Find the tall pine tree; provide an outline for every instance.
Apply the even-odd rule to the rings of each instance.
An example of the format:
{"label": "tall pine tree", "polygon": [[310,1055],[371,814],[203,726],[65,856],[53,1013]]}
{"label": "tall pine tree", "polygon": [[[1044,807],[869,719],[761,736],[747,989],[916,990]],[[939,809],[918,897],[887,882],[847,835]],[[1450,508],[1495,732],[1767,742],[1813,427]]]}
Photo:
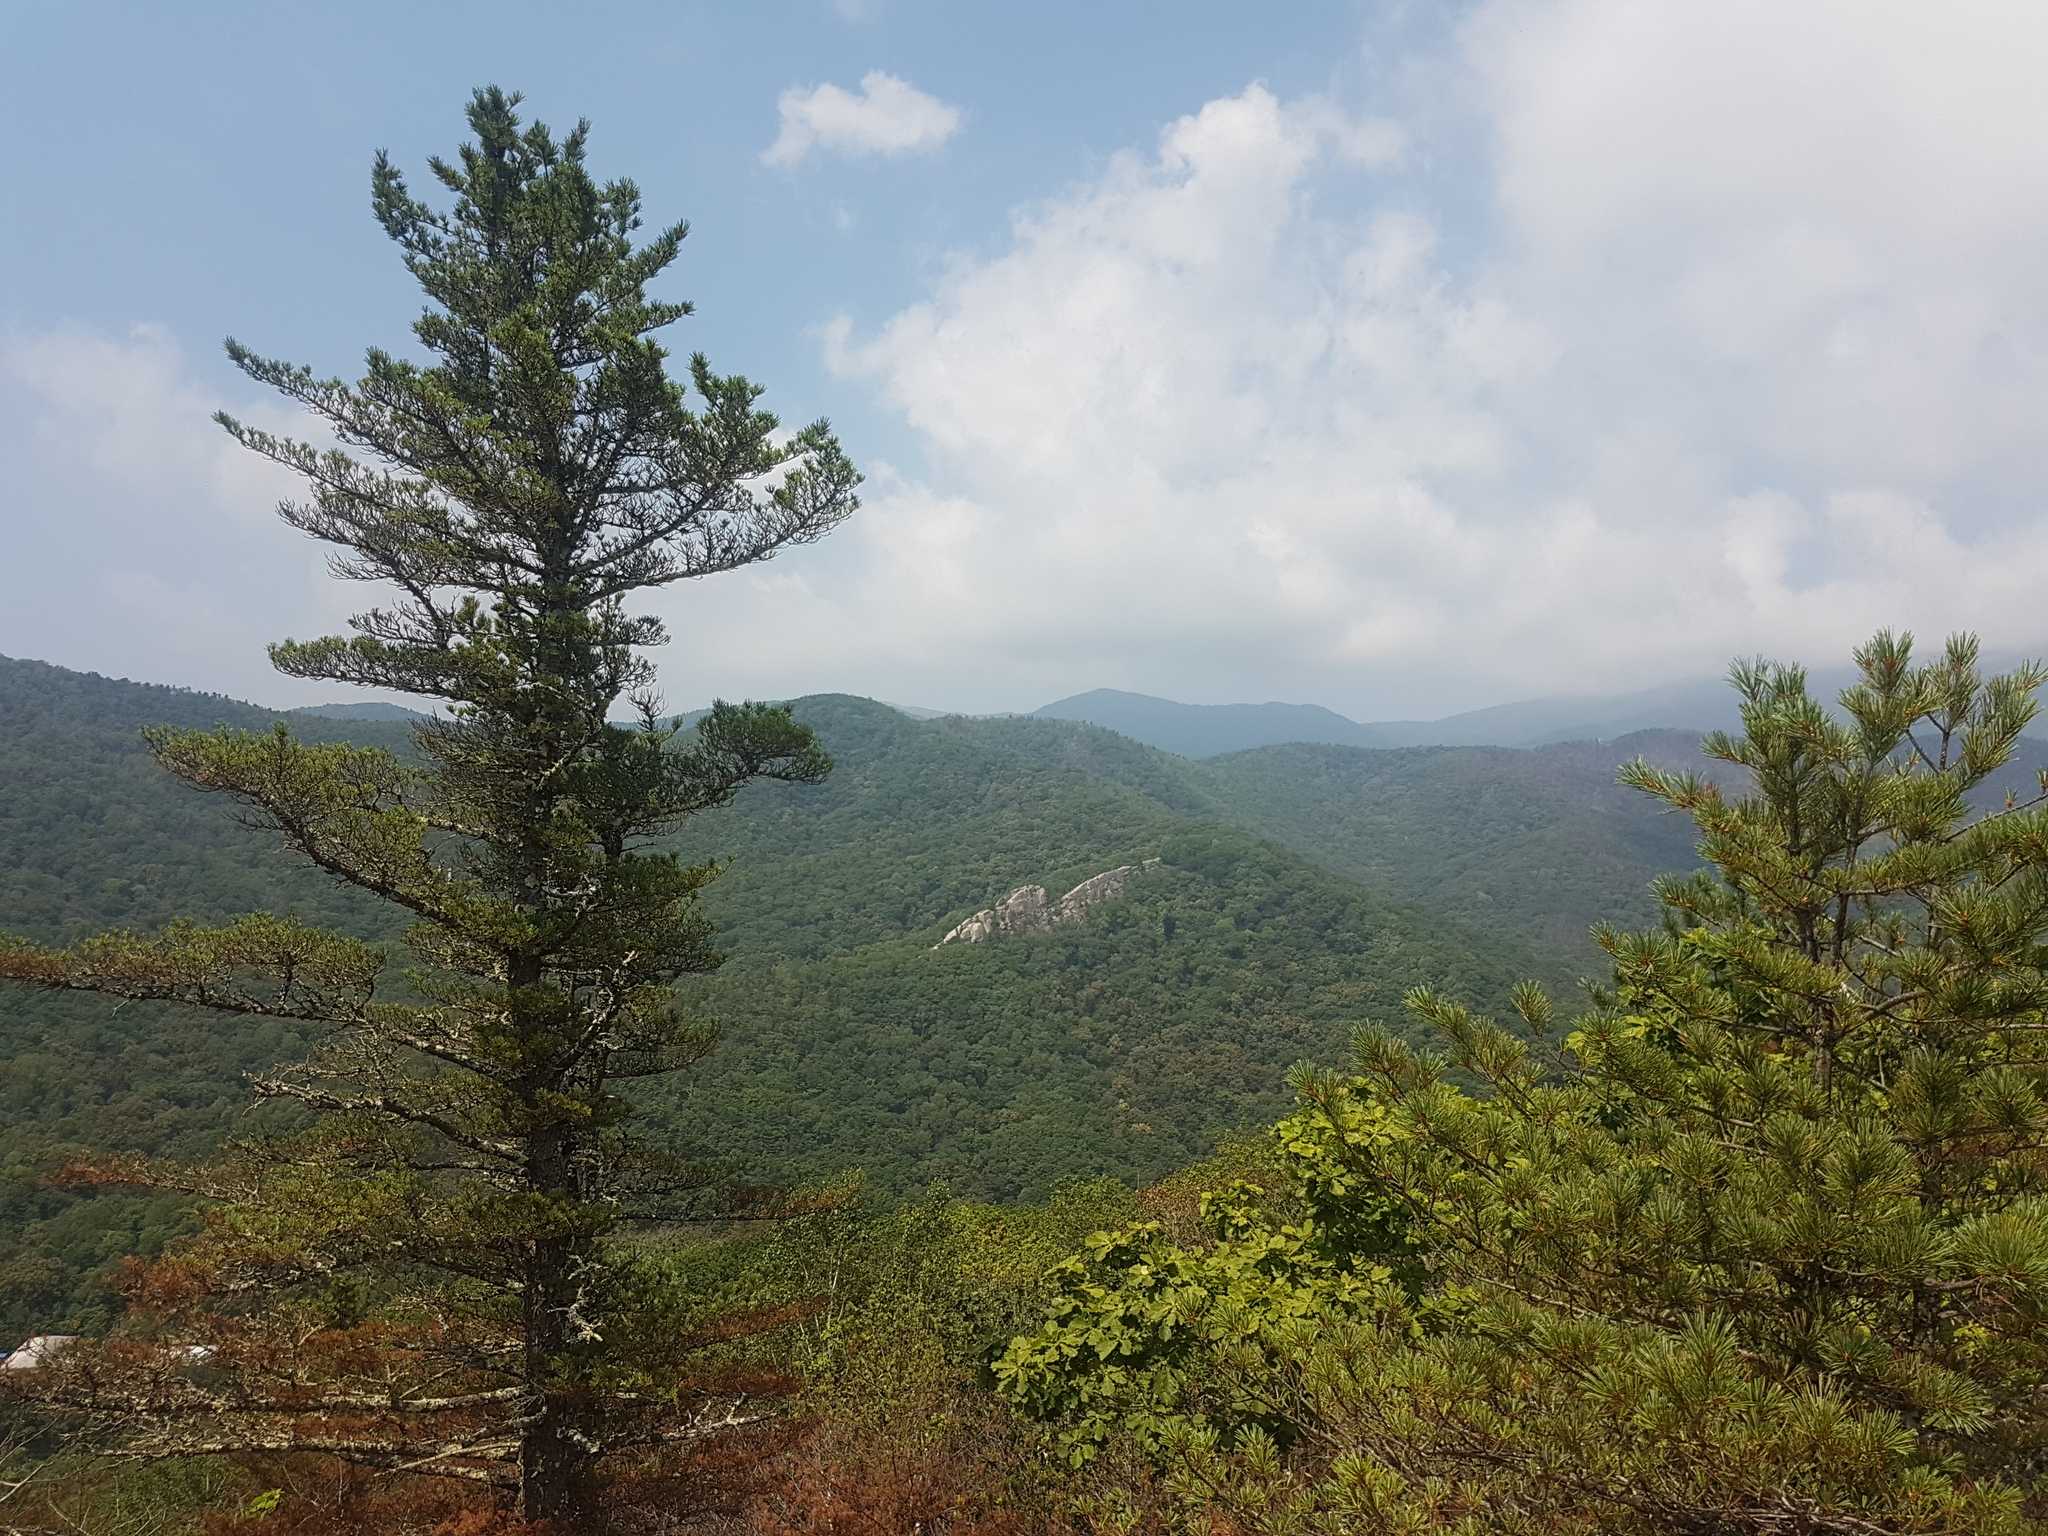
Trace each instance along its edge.
{"label": "tall pine tree", "polygon": [[[172,1183],[210,1197],[205,1236],[135,1283],[171,1335],[212,1349],[203,1373],[182,1353],[139,1344],[78,1350],[39,1377],[52,1400],[121,1411],[134,1454],[309,1446],[361,1462],[516,1483],[528,1517],[579,1524],[593,1512],[592,1467],[618,1444],[677,1431],[678,1400],[620,1363],[629,1307],[604,1237],[623,1218],[686,1214],[716,1177],[633,1141],[621,1081],[672,1071],[707,1049],[707,1033],[678,1014],[671,982],[719,963],[696,896],[715,872],[650,850],[650,841],[758,777],[815,783],[831,762],[784,708],[719,705],[690,732],[659,723],[645,650],[668,639],[660,620],[627,611],[632,593],[742,567],[820,537],[855,510],[858,477],[823,422],[783,435],[746,378],[716,375],[700,354],[677,382],[655,335],[690,311],[645,291],[679,254],[680,223],[636,245],[641,196],[631,181],[596,182],[585,166],[587,123],[561,139],[517,116],[518,96],[481,89],[467,111],[476,142],[431,167],[453,202],[437,211],[380,154],[373,173],[374,211],[430,302],[414,329],[429,365],[374,351],[354,386],[228,345],[239,366],[319,418],[342,446],[328,452],[220,417],[243,445],[305,477],[311,497],[281,507],[287,522],[336,547],[335,574],[389,588],[392,600],[353,619],[354,635],[273,646],[284,673],[443,700],[450,709],[415,731],[416,758],[272,735],[160,731],[149,738],[158,761],[193,785],[228,796],[305,860],[409,914],[402,973],[381,950],[272,916],[52,948],[0,940],[0,977],[318,1025],[311,1054],[256,1084],[318,1112],[306,1134],[237,1147],[217,1169],[115,1168],[98,1176]],[[621,698],[638,708],[637,727],[609,722]]]}

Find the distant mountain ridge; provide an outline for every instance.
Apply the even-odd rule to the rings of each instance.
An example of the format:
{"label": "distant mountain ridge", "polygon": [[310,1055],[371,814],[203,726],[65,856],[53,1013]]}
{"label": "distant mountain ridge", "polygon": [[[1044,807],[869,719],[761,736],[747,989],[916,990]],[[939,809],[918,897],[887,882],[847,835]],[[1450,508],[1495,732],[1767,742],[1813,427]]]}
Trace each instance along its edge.
{"label": "distant mountain ridge", "polygon": [[[719,1025],[721,1048],[686,1078],[644,1085],[645,1131],[667,1146],[743,1157],[767,1179],[805,1183],[859,1170],[887,1198],[942,1182],[974,1197],[1039,1197],[1057,1178],[1108,1173],[1143,1183],[1208,1152],[1218,1131],[1277,1118],[1295,1060],[1341,1061],[1352,1028],[1370,1018],[1403,1029],[1402,993],[1428,984],[1498,1013],[1516,979],[1545,967],[1537,947],[1466,914],[1393,898],[1216,813],[1203,768],[1097,729],[1051,720],[921,721],[861,698],[813,696],[792,702],[838,763],[821,787],[761,783],[690,822],[668,846],[690,862],[733,861],[704,899],[729,965],[684,983],[686,1009]],[[405,917],[278,853],[277,840],[155,766],[140,731],[153,724],[290,730],[302,739],[410,749],[406,723],[278,713],[228,699],[0,659],[0,931],[60,943],[112,928],[154,933],[182,915],[207,924],[249,911],[286,912],[374,943],[396,939]],[[86,1149],[203,1159],[226,1138],[289,1128],[290,1115],[248,1093],[244,1074],[304,1052],[308,1033],[288,1020],[194,1016],[172,1007],[0,986],[0,1332],[77,1332],[106,1322],[102,1264],[116,1254],[151,1252],[186,1220],[182,1202],[119,1191],[57,1189],[44,1175]],[[963,921],[1025,885],[1067,891],[1155,859],[1151,875],[1066,922],[980,944],[934,945]],[[1256,813],[1290,831],[1293,798]]]}
{"label": "distant mountain ridge", "polygon": [[1104,688],[1057,701],[1032,712],[1034,718],[1065,720],[1097,726],[1174,754],[1195,759],[1291,741],[1382,749],[1399,744],[1383,728],[1355,722],[1321,706],[1271,702],[1259,704],[1191,705],[1151,696]]}
{"label": "distant mountain ridge", "polygon": [[[1108,1173],[1143,1182],[1205,1153],[1221,1128],[1268,1123],[1285,1109],[1290,1062],[1342,1062],[1350,1030],[1365,1020],[1411,1030],[1400,996],[1428,984],[1503,1018],[1513,982],[1534,976],[1570,1011],[1578,978],[1605,972],[1587,926],[1654,924],[1650,879],[1696,865],[1692,824],[1614,780],[1625,758],[1721,773],[1682,730],[1603,735],[1533,748],[1282,743],[1191,759],[1092,724],[1025,715],[920,718],[867,699],[816,694],[791,702],[838,762],[822,787],[763,783],[693,820],[666,846],[689,862],[732,860],[704,897],[729,965],[684,985],[691,1015],[719,1021],[722,1046],[688,1078],[646,1087],[647,1132],[670,1145],[736,1153],[773,1180],[820,1181],[856,1168],[886,1198],[944,1183],[979,1198],[1039,1197],[1059,1177]],[[139,731],[150,724],[290,729],[303,740],[410,749],[406,722],[281,714],[217,695],[143,685],[0,658],[0,928],[45,942],[275,911],[377,943],[395,939],[404,917],[278,854],[277,841],[154,766]],[[150,1252],[187,1218],[179,1200],[49,1185],[46,1171],[88,1148],[202,1159],[225,1138],[289,1127],[278,1105],[251,1100],[244,1074],[304,1051],[308,1038],[288,1020],[192,1017],[161,1005],[0,988],[0,1330],[76,1332],[107,1305],[97,1274],[114,1254]],[[1064,923],[1011,924],[996,942],[941,944],[945,935],[1025,888],[1075,892],[1156,860],[1148,875]],[[2048,744],[2029,741],[1978,799],[2030,793]]]}
{"label": "distant mountain ridge", "polygon": [[432,718],[425,713],[392,703],[381,701],[331,703],[296,708],[288,712],[294,715],[353,721],[411,722]]}
{"label": "distant mountain ridge", "polygon": [[[1615,694],[1551,696],[1512,702],[1430,720],[1355,721],[1323,706],[1280,702],[1196,705],[1106,687],[1067,697],[1030,712],[1032,717],[1092,724],[1177,756],[1197,759],[1268,746],[1303,743],[1385,750],[1416,747],[1483,747],[1528,748],[1573,742],[1610,741],[1645,731],[1675,730],[1696,733],[1740,729],[1739,698],[1724,677],[1681,679],[1647,689]],[[1851,669],[1808,670],[1808,685],[1815,695],[1828,701],[1858,680]],[[2008,671],[2026,658],[2016,650],[1987,650],[1980,659],[1987,674]],[[1915,652],[1924,661],[1940,655],[1937,645],[1921,644]],[[936,711],[907,711],[926,719]]]}
{"label": "distant mountain ridge", "polygon": [[1706,730],[1735,728],[1739,723],[1735,695],[1723,679],[1689,679],[1634,693],[1594,696],[1562,696],[1509,703],[1429,721],[1356,722],[1322,706],[1284,703],[1195,705],[1113,689],[1098,689],[1050,703],[1032,712],[1035,717],[1093,724],[1182,757],[1201,758],[1291,742],[1384,749],[1430,746],[1531,747],[1571,741],[1612,740],[1646,730]]}

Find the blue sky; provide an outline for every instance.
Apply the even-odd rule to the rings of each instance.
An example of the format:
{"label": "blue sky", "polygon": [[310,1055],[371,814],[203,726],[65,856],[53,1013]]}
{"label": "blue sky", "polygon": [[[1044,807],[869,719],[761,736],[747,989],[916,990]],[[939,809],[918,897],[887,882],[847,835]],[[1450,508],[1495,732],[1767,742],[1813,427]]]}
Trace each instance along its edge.
{"label": "blue sky", "polygon": [[841,689],[951,709],[1017,709],[1099,685],[1209,702],[1284,697],[1364,716],[1434,715],[1524,695],[1644,686],[1758,651],[1832,663],[1876,625],[1979,629],[1999,649],[2040,649],[2048,548],[2048,299],[2048,110],[2037,87],[2048,27],[2038,6],[1748,0],[1652,7],[1612,0],[1478,0],[1465,6],[809,3],[729,5],[0,5],[0,106],[14,150],[0,178],[0,653],[285,703],[332,695],[267,674],[262,642],[334,629],[366,594],[326,580],[318,553],[265,510],[288,486],[231,453],[205,419],[214,407],[292,425],[220,360],[220,337],[347,374],[367,344],[403,347],[417,300],[367,209],[367,164],[378,147],[412,168],[458,142],[467,91],[495,81],[557,126],[591,117],[596,168],[640,182],[651,219],[694,225],[670,290],[698,303],[674,342],[762,380],[787,419],[829,414],[871,479],[861,518],[816,550],[659,599],[679,640],[660,658],[672,703]]}

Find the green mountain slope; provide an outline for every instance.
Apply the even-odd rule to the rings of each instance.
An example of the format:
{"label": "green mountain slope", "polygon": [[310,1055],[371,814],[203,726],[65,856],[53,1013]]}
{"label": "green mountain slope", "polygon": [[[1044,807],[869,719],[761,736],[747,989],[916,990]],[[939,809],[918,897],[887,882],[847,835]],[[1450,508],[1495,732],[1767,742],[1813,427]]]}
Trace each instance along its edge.
{"label": "green mountain slope", "polygon": [[[1149,794],[1081,764],[1054,764],[862,701],[832,696],[799,705],[841,764],[822,790],[758,787],[743,804],[698,820],[685,851],[734,859],[706,902],[727,933],[729,964],[693,992],[698,1006],[725,1024],[725,1043],[687,1094],[657,1100],[661,1121],[710,1145],[751,1144],[800,1177],[858,1163],[881,1188],[898,1191],[938,1178],[991,1197],[1039,1193],[1059,1175],[1097,1171],[1149,1178],[1206,1151],[1216,1129],[1259,1122],[1280,1110],[1284,1069],[1301,1056],[1335,1059],[1358,1021],[1400,1022],[1399,997],[1411,985],[1447,986],[1494,1008],[1537,956],[1472,925],[1408,911],[1235,826],[1194,817],[1160,784]],[[1020,886],[1042,885],[1054,896],[1098,872],[1151,858],[1168,865],[1077,923],[1043,934],[933,947],[957,921]]]}
{"label": "green mountain slope", "polygon": [[[1599,962],[1582,933],[1592,920],[1647,921],[1649,876],[1691,862],[1691,829],[1612,785],[1613,766],[1636,749],[1675,766],[1694,757],[1693,740],[1673,734],[1545,749],[1273,747],[1192,763],[1089,725],[1043,719],[917,721],[869,701],[829,695],[799,702],[840,763],[822,789],[762,785],[691,826],[678,851],[731,862],[706,899],[732,957],[724,972],[691,985],[691,1004],[723,1023],[723,1047],[690,1081],[649,1087],[649,1122],[677,1142],[746,1155],[765,1178],[819,1178],[857,1167],[890,1194],[942,1179],[965,1195],[1031,1196],[1065,1173],[1151,1177],[1204,1152],[1217,1129],[1266,1120],[1281,1108],[1283,1070],[1301,1056],[1335,1059],[1357,1021],[1400,1022],[1400,993],[1430,983],[1498,1010],[1512,981],[1533,974],[1564,988]],[[276,857],[268,839],[150,766],[136,732],[150,722],[268,727],[278,716],[233,701],[0,661],[0,926],[49,940],[267,907],[375,938],[395,933],[394,915]],[[14,991],[0,999],[0,1322],[81,1305],[80,1269],[152,1241],[176,1209],[112,1194],[84,1200],[40,1182],[65,1149],[129,1147],[191,1156],[260,1125],[241,1074],[305,1043],[270,1025]],[[1166,865],[1070,927],[934,948],[960,919],[1029,884],[1058,893],[1103,870],[1156,858]],[[297,716],[295,731],[405,746],[403,726]]]}
{"label": "green mountain slope", "polygon": [[[1202,1152],[1217,1129],[1271,1117],[1286,1065],[1301,1056],[1335,1057],[1360,1018],[1392,1019],[1408,985],[1443,984],[1493,1006],[1535,957],[1472,927],[1408,911],[1244,830],[1195,816],[1202,807],[1162,779],[1149,790],[1082,766],[1055,763],[863,701],[829,697],[799,702],[842,766],[823,790],[760,786],[691,828],[686,853],[733,858],[708,903],[729,934],[730,967],[695,987],[695,1001],[725,1022],[724,1048],[691,1082],[650,1093],[652,1123],[675,1137],[751,1158],[763,1177],[803,1179],[860,1167],[888,1193],[944,1178],[965,1195],[1029,1194],[1067,1171],[1147,1178]],[[29,663],[0,662],[0,926],[46,940],[268,907],[375,938],[395,932],[392,915],[275,856],[271,840],[152,768],[136,733],[147,722],[268,727],[277,716],[228,700],[108,681]],[[97,1294],[84,1273],[121,1253],[151,1246],[179,1216],[174,1206],[113,1194],[86,1197],[48,1187],[41,1175],[69,1150],[129,1148],[191,1156],[264,1124],[241,1083],[243,1072],[304,1046],[290,1031],[218,1017],[10,989],[0,996],[0,1327],[89,1322]],[[1075,924],[1046,934],[932,948],[954,922],[1026,883],[1064,889],[1113,866],[1158,856],[1172,864]],[[295,717],[295,731],[403,744],[398,726]],[[1101,752],[1129,749],[1099,731]]]}
{"label": "green mountain slope", "polygon": [[1647,885],[1657,874],[1694,867],[1692,824],[1614,782],[1619,765],[1638,753],[1667,768],[1705,767],[1692,733],[1653,731],[1608,742],[1584,742],[1535,748],[1423,747],[1384,750],[1294,742],[1190,762],[1093,726],[1047,719],[952,719],[934,723],[967,740],[1124,785],[1165,808],[1224,821],[1274,841],[1324,869],[1406,906],[1466,920],[1499,939],[1517,939],[1531,955],[1529,973],[1569,993],[1581,975],[1601,973],[1601,956],[1587,934],[1596,921],[1637,927],[1657,920]]}
{"label": "green mountain slope", "polygon": [[[30,662],[0,659],[0,927],[47,942],[66,942],[112,926],[151,930],[182,914],[205,922],[256,909],[295,909],[308,919],[369,937],[389,931],[389,918],[374,905],[276,857],[271,840],[234,824],[226,804],[187,790],[152,765],[137,734],[148,723],[266,728],[275,715],[225,698],[116,681]],[[69,1150],[133,1148],[180,1156],[203,1157],[226,1136],[259,1125],[241,1074],[304,1047],[302,1039],[274,1024],[0,987],[0,1333],[65,1322],[89,1322],[105,1298],[84,1276],[129,1252],[151,1250],[182,1217],[177,1202],[112,1193],[85,1195],[50,1188],[43,1176]],[[340,735],[329,722],[305,722],[304,735]]]}
{"label": "green mountain slope", "polygon": [[[1660,918],[1648,886],[1656,876],[1698,867],[1694,823],[1615,781],[1618,765],[1638,755],[1667,770],[1697,772],[1746,793],[1746,774],[1701,756],[1696,733],[1651,729],[1607,741],[1583,741],[1526,748],[1419,747],[1385,751],[1307,744],[1272,746],[1187,764],[1179,780],[1185,794],[1199,795],[1204,812],[1276,841],[1319,865],[1406,905],[1460,917],[1502,938],[1519,939],[1539,953],[1535,975],[1568,993],[1580,976],[1605,976],[1605,960],[1588,935],[1599,921],[1627,928],[1654,926]],[[2048,742],[2026,737],[2014,762],[1979,788],[1981,808],[2036,794]]]}
{"label": "green mountain slope", "polygon": [[[283,716],[217,695],[118,681],[38,663],[0,658],[0,926],[43,941],[64,941],[112,926],[152,929],[181,914],[198,918],[296,906],[307,919],[364,934],[378,921],[377,905],[271,856],[271,843],[234,825],[230,806],[177,785],[150,762],[138,734],[148,725],[266,729]],[[402,726],[293,717],[289,721],[302,738],[401,745],[407,737]]]}
{"label": "green mountain slope", "polygon": [[1583,742],[1518,750],[1482,747],[1424,747],[1385,752],[1307,745],[1269,747],[1204,762],[1216,813],[1304,853],[1326,867],[1401,900],[1460,916],[1538,946],[1549,963],[1595,972],[1601,959],[1587,932],[1598,921],[1641,927],[1657,921],[1647,884],[1659,874],[1695,867],[1697,832],[1688,818],[1670,815],[1646,796],[1615,783],[1617,767],[1639,753],[1666,769],[1704,768],[1695,734],[1655,730],[1609,742]]}
{"label": "green mountain slope", "polygon": [[[691,826],[679,852],[732,860],[706,902],[727,935],[728,967],[691,985],[690,1003],[723,1023],[722,1049],[689,1081],[648,1088],[649,1124],[679,1143],[748,1157],[761,1177],[805,1180],[858,1168],[890,1194],[942,1179],[967,1196],[1036,1195],[1061,1174],[1103,1172],[1144,1180],[1204,1152],[1218,1129],[1268,1120],[1282,1107],[1282,1072],[1298,1057],[1336,1059],[1357,1021],[1400,1023],[1399,995],[1417,983],[1444,987],[1497,1011],[1511,982],[1531,974],[1564,989],[1599,962],[1583,931],[1593,920],[1649,921],[1648,878],[1693,863],[1690,825],[1613,786],[1614,765],[1638,749],[1670,767],[1697,763],[1695,740],[1675,733],[1535,749],[1275,746],[1192,763],[1090,725],[1048,719],[916,720],[870,701],[830,695],[798,701],[840,763],[822,789],[761,785]],[[152,722],[266,729],[281,717],[234,701],[0,659],[0,927],[48,941],[267,908],[375,939],[396,935],[394,914],[278,856],[271,838],[236,824],[229,805],[189,791],[150,764],[137,732]],[[151,1249],[183,1216],[175,1203],[51,1188],[43,1176],[70,1151],[129,1148],[190,1157],[265,1125],[242,1074],[305,1047],[292,1031],[252,1021],[0,988],[0,1330],[91,1322],[103,1296],[91,1274],[124,1253]],[[955,923],[1024,885],[1059,893],[1104,870],[1157,857],[1165,865],[1070,926],[934,948]],[[406,745],[403,725],[295,715],[301,736]],[[1992,790],[2031,793],[2031,772],[2016,772]]]}

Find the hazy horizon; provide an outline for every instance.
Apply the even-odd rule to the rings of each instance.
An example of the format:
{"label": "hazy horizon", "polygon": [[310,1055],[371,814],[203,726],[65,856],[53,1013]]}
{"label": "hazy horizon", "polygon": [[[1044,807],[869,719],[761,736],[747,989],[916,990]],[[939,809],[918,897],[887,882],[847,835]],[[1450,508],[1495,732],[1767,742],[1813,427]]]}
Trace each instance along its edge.
{"label": "hazy horizon", "polygon": [[[1279,709],[1324,711],[1350,723],[1364,726],[1426,723],[1538,704],[1627,704],[1668,694],[1707,698],[1728,687],[1724,677],[1678,678],[1647,689],[1616,692],[1522,696],[1419,717],[1358,719],[1311,699],[1245,699],[1210,701],[1183,700],[1119,689],[1085,689],[1034,705],[978,710],[951,709],[849,689],[810,688],[769,695],[746,695],[777,702],[816,695],[841,694],[865,699],[919,717],[962,716],[973,718],[1029,717],[1105,693],[1145,702],[1203,711]],[[395,707],[425,713],[435,702],[384,690],[362,690],[356,697],[340,697],[347,689],[333,684],[316,685],[309,691],[321,697],[290,703],[218,689],[99,671],[110,681],[169,687],[222,696],[241,703],[282,712],[332,713]],[[663,696],[661,713],[686,717],[709,708],[712,696],[686,702]],[[1848,681],[1846,672],[1816,672],[1816,685],[1830,690]],[[43,657],[10,657],[0,653],[0,660],[64,667]],[[63,668],[70,671],[93,672],[90,668]]]}

